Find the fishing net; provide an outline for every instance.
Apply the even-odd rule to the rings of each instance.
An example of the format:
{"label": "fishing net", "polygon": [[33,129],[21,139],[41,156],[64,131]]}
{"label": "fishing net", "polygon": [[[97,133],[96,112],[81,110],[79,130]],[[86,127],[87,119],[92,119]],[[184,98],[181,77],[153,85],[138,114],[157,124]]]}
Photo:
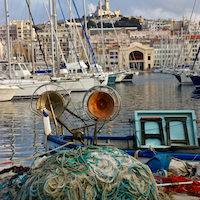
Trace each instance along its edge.
{"label": "fishing net", "polygon": [[39,166],[33,165],[30,172],[28,168],[18,167],[14,167],[1,171],[0,199],[21,199],[19,200],[28,199],[108,199],[158,199],[157,190],[153,176],[149,168],[124,152],[114,148],[102,148],[92,146],[94,147],[88,147],[73,149],[69,151],[63,151],[48,158],[38,160],[41,162],[34,162],[40,165]]}
{"label": "fishing net", "polygon": [[88,147],[79,147],[79,148],[66,151],[62,151],[52,156],[48,157],[45,161],[40,164],[38,168],[32,169],[30,174],[20,190],[16,199],[58,199],[62,200],[67,199],[79,200],[106,199],[158,199],[157,187],[153,175],[147,165],[143,164],[119,149],[108,147],[100,147],[90,146]]}
{"label": "fishing net", "polygon": [[22,185],[26,182],[27,178],[30,168],[21,166],[20,167],[16,166],[14,166],[7,169],[0,171],[0,199],[3,200],[10,200],[15,199]]}
{"label": "fishing net", "polygon": [[177,185],[171,185],[169,184],[169,186],[165,187],[165,193],[174,193],[172,192],[181,193],[186,193],[190,195],[200,197],[200,183],[197,181],[193,181],[193,183],[189,184],[181,184],[181,182],[191,182],[191,179],[188,179],[182,176],[174,176],[172,177],[165,177],[167,178],[159,177],[159,178],[163,184],[164,183],[177,183]]}

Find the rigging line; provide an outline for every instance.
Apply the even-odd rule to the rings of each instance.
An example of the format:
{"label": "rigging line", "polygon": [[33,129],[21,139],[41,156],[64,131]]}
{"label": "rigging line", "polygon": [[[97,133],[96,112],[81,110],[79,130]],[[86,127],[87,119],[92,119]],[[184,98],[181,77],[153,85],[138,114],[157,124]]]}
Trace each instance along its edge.
{"label": "rigging line", "polygon": [[42,47],[42,45],[40,41],[39,36],[37,32],[37,27],[35,25],[34,21],[30,8],[28,1],[29,0],[26,0],[26,3],[28,7],[29,13],[30,16],[33,23],[33,25],[35,30],[36,36],[37,34],[37,39],[39,43],[39,47],[42,53],[43,57],[44,60],[48,70],[48,65],[46,60],[45,57]]}
{"label": "rigging line", "polygon": [[[90,61],[85,48],[82,40],[78,29],[76,23],[75,24],[75,25],[78,35],[80,39],[81,43],[82,46],[87,60],[90,67]],[[70,12],[74,21],[75,21],[75,19],[69,4],[69,1],[67,0],[68,7],[70,8]],[[98,73],[98,70],[97,71]]]}
{"label": "rigging line", "polygon": [[[53,33],[55,37],[56,42],[57,40],[58,47],[62,57],[62,60],[67,67],[66,59],[65,61],[64,55],[61,48],[60,43],[58,39],[57,35],[54,29],[53,28]],[[49,21],[51,21],[51,18],[48,11],[45,3],[44,0],[43,0],[43,4],[45,8]],[[68,71],[66,67],[67,73]]]}
{"label": "rigging line", "polygon": [[94,62],[95,66],[95,67],[98,73],[98,69],[96,65],[95,57],[93,49],[90,43],[87,35],[85,29],[85,27],[84,27],[79,14],[76,6],[74,0],[72,0],[74,7],[78,16],[80,22],[83,30],[84,32],[85,38],[86,36],[86,40],[88,44],[88,46],[89,48]]}
{"label": "rigging line", "polygon": [[34,15],[35,17],[37,13],[36,13],[38,10],[38,4],[39,0],[37,0],[35,12],[34,10]]}
{"label": "rigging line", "polygon": [[13,16],[14,20],[16,17],[16,12],[18,12],[18,8],[20,3],[19,1],[14,1],[17,2],[18,2],[16,6],[15,12]]}
{"label": "rigging line", "polygon": [[[46,13],[44,12],[43,11],[40,19],[42,22],[43,23],[45,23],[46,19]],[[40,7],[41,7],[41,6],[40,5]],[[50,20],[49,19],[49,21],[50,21]]]}
{"label": "rigging line", "polygon": [[[191,13],[189,22],[186,32],[187,35],[187,31],[188,32],[191,21],[193,13],[195,8],[196,2],[198,0],[195,0],[194,7],[193,5],[192,13]],[[177,60],[175,64],[175,69],[176,67],[176,66],[178,63],[180,56],[181,53],[185,43],[185,40],[183,40],[182,46],[181,46],[179,55],[177,56]]]}
{"label": "rigging line", "polygon": [[[198,35],[199,25],[195,36],[195,37],[191,46],[190,50],[186,59],[190,58],[190,55],[194,44]],[[199,50],[196,55],[196,58],[191,69],[193,70],[196,60],[198,56]],[[198,12],[199,6],[200,1],[198,3],[197,10]],[[197,15],[197,12],[194,17],[194,22]],[[189,34],[189,39],[190,41],[191,34]],[[188,60],[186,60],[184,64],[186,64],[186,61]]]}
{"label": "rigging line", "polygon": [[24,8],[21,14],[21,20],[26,19],[26,11],[25,7],[26,9],[26,4],[24,4]]}
{"label": "rigging line", "polygon": [[[81,66],[80,63],[75,47],[75,46],[73,42],[72,37],[67,27],[67,31],[70,38],[71,43],[73,47],[73,49],[75,52],[76,57],[80,67],[81,68],[83,67]],[[65,20],[66,20],[61,6],[60,0],[58,0],[59,5],[62,15],[64,19]],[[76,23],[76,22],[75,21],[75,23]],[[75,33],[74,32],[74,34],[75,34]]]}
{"label": "rigging line", "polygon": [[10,10],[12,10],[13,2],[13,0],[11,0],[10,6]]}

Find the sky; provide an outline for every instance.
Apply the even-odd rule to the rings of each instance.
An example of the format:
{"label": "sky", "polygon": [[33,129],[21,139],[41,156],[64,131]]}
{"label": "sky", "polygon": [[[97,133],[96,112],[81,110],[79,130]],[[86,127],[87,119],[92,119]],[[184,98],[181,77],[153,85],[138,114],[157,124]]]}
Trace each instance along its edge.
{"label": "sky", "polygon": [[[120,10],[122,15],[127,16],[141,16],[146,19],[156,19],[160,18],[165,19],[172,18],[178,21],[183,19],[183,16],[187,17],[187,19],[190,19],[192,12],[194,6],[194,11],[192,16],[194,21],[200,21],[199,2],[200,0],[146,0],[110,0],[110,11]],[[29,20],[29,15],[28,8],[26,2],[27,0],[8,0],[9,19],[10,21],[15,20]],[[31,0],[32,13],[35,24],[44,23],[48,21],[48,15],[46,14],[45,7],[43,1],[48,9],[49,7],[49,0],[35,0]],[[68,0],[56,0],[57,4],[56,6],[57,10],[57,15],[58,19],[69,19],[69,10],[67,2]],[[94,12],[99,1],[100,0],[85,0],[87,14]],[[0,24],[6,24],[5,7],[5,0],[0,0]],[[83,0],[74,0],[79,14],[81,16],[83,16]],[[72,10],[75,17],[78,17],[73,6]],[[61,4],[62,12],[60,8],[59,3]],[[104,0],[101,1],[104,2]]]}

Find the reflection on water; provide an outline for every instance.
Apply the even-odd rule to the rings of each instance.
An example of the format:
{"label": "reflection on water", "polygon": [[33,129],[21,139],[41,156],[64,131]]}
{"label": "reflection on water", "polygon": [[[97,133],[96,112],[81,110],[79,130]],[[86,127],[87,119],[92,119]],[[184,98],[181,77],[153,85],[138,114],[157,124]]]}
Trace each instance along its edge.
{"label": "reflection on water", "polygon": [[[5,162],[12,160],[16,160],[28,157],[38,153],[44,151],[42,144],[43,140],[44,140],[42,128],[43,125],[41,119],[33,115],[32,114],[29,109],[29,100],[16,100],[18,101],[5,102],[1,102],[0,113],[0,163]],[[22,164],[27,165],[32,161],[24,161]]]}
{"label": "reflection on water", "polygon": [[[180,86],[174,76],[167,74],[157,74],[145,73],[134,77],[134,81],[129,83],[122,83],[111,86],[119,92],[122,100],[122,107],[120,113],[114,121],[108,123],[101,132],[101,134],[113,134],[128,135],[132,133],[132,128],[128,122],[123,122],[133,118],[133,112],[136,110],[191,110],[195,110],[196,118],[200,120],[200,111],[198,110],[200,103],[200,89],[198,92],[193,85],[184,85]],[[1,102],[0,111],[0,163],[24,158],[44,152],[43,143],[44,142],[42,118],[39,117],[32,114],[29,108],[30,100],[15,100],[10,102]],[[81,107],[81,101],[85,93],[81,92],[82,93],[72,93],[72,98],[78,102]],[[33,160],[29,160],[20,163],[24,165],[30,165]],[[199,126],[197,126],[199,132]]]}

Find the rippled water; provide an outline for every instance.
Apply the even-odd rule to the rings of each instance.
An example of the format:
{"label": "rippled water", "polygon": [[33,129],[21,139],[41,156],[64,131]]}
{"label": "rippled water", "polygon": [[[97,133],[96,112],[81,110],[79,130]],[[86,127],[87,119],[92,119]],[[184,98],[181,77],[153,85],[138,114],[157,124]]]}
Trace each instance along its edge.
{"label": "rippled water", "polygon": [[[132,119],[134,110],[195,110],[196,118],[200,120],[200,113],[199,109],[200,103],[200,91],[196,91],[194,85],[179,85],[177,81],[173,75],[165,74],[157,74],[145,73],[135,77],[134,76],[134,81],[129,83],[122,83],[111,86],[118,91],[122,100],[122,107],[120,112],[116,119],[105,126],[105,128],[102,132],[102,134],[117,134],[126,135],[131,134],[131,127],[129,123],[125,123],[128,119]],[[17,160],[44,152],[43,142],[44,142],[42,118],[39,117],[32,114],[29,108],[30,100],[15,100],[8,102],[0,102],[0,163],[7,162],[11,160]],[[72,93],[74,99],[79,101],[85,93]],[[19,162],[26,166],[31,164],[33,160]],[[197,124],[198,132],[200,132],[199,124],[198,126]]]}

